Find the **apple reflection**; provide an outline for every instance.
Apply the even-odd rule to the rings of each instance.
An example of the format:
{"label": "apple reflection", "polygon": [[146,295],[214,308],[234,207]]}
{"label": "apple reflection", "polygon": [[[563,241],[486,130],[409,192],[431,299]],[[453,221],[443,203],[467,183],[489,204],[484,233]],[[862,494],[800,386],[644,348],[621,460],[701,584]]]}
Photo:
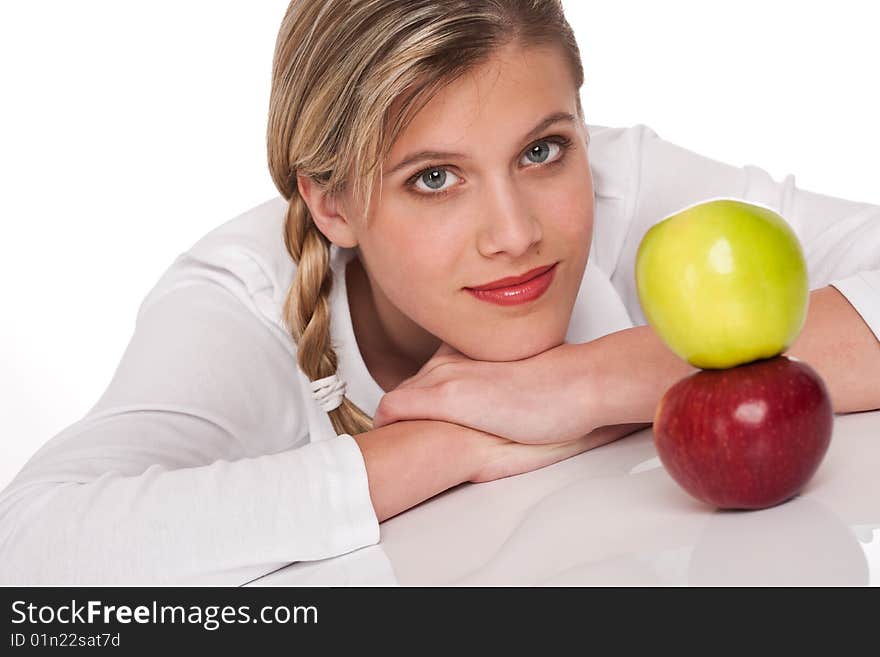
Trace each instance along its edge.
{"label": "apple reflection", "polygon": [[814,499],[797,497],[783,505],[758,511],[719,510],[710,516],[696,541],[688,567],[687,576],[688,584],[694,586],[863,586],[869,584],[869,566],[856,536],[835,514]]}

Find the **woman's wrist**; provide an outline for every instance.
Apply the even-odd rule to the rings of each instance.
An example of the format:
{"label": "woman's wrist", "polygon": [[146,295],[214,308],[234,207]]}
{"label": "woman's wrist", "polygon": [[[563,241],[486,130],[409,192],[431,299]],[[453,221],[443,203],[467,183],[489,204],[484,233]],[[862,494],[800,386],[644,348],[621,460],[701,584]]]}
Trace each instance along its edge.
{"label": "woman's wrist", "polygon": [[583,344],[580,359],[583,375],[575,385],[579,395],[589,400],[586,411],[591,413],[595,427],[631,423],[652,423],[657,405],[665,392],[672,384],[698,370],[671,351],[649,325],[644,325],[615,332]]}
{"label": "woman's wrist", "polygon": [[414,420],[397,422],[353,436],[364,458],[371,498],[377,518],[381,522],[447,489],[470,480],[472,474],[478,470],[484,455],[479,443],[481,433],[452,423],[430,420]]}

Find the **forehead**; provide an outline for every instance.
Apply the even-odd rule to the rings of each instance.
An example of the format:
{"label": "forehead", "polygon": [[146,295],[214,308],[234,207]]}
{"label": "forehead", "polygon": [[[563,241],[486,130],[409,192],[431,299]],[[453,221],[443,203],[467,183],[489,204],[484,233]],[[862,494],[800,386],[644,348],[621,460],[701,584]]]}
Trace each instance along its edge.
{"label": "forehead", "polygon": [[467,150],[466,143],[478,136],[482,143],[496,141],[505,145],[526,133],[541,118],[552,111],[568,111],[575,115],[577,90],[563,52],[557,47],[534,47],[524,49],[518,46],[508,46],[498,51],[486,62],[473,68],[441,89],[420,109],[389,150],[389,159],[394,162],[414,147],[441,150]]}

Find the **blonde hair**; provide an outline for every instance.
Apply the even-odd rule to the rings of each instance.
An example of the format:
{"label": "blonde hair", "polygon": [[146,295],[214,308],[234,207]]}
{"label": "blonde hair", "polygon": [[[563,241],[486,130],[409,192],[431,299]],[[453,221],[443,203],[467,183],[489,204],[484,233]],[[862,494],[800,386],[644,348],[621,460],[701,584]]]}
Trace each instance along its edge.
{"label": "blonde hair", "polygon": [[[526,46],[557,45],[564,51],[577,91],[583,83],[583,70],[576,41],[558,0],[293,0],[286,10],[275,46],[267,130],[268,164],[275,186],[288,203],[283,242],[298,268],[283,307],[283,319],[298,347],[298,366],[312,382],[336,374],[338,360],[330,338],[329,296],[333,282],[330,261],[330,242],[316,226],[297,186],[297,174],[309,177],[332,194],[351,184],[360,208],[369,208],[372,184],[389,149],[417,112],[442,88],[472,68],[487,61],[495,49],[514,42]],[[327,412],[336,432],[354,435],[373,429],[372,418],[345,397],[340,407]],[[583,121],[579,95],[576,110]]]}

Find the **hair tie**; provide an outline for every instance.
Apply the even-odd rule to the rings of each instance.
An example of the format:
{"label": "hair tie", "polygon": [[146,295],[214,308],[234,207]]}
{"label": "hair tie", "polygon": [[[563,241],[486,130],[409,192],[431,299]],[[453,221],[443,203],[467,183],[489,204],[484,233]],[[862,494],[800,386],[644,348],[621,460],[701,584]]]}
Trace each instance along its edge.
{"label": "hair tie", "polygon": [[327,377],[317,380],[311,381],[311,388],[314,397],[324,411],[328,412],[337,408],[342,404],[346,389],[346,384],[338,378],[337,374],[335,373]]}

